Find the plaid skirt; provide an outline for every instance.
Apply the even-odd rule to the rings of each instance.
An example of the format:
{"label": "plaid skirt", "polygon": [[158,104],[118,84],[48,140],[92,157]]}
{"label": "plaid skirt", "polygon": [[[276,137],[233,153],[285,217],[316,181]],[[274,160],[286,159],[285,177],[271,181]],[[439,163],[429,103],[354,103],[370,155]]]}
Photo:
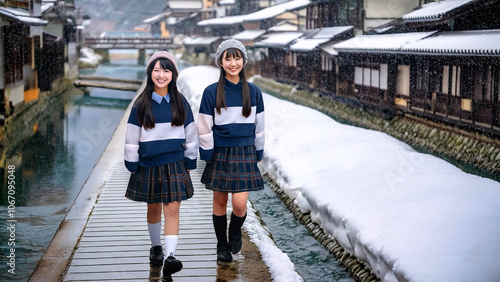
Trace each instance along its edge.
{"label": "plaid skirt", "polygon": [[264,189],[264,182],[257,164],[256,150],[254,146],[241,146],[239,147],[215,147],[212,161],[206,164],[201,180],[207,189],[220,192],[229,193],[234,193],[260,190]]}
{"label": "plaid skirt", "polygon": [[189,173],[185,168],[184,161],[177,162],[155,167],[139,167],[139,171],[137,173],[131,174],[126,192],[125,197],[131,200],[136,201],[145,202],[149,204],[158,203],[168,203],[178,201],[187,200],[193,196],[194,190]]}

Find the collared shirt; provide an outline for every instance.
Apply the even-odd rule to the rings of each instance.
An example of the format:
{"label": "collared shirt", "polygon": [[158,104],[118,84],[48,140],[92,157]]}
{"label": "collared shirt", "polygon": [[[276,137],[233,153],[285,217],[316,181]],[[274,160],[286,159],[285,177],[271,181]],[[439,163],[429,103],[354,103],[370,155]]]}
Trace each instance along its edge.
{"label": "collared shirt", "polygon": [[163,98],[165,99],[168,104],[170,101],[170,95],[168,94],[164,96],[160,96],[160,95],[154,92],[152,94],[152,99],[158,103],[159,104],[161,104]]}

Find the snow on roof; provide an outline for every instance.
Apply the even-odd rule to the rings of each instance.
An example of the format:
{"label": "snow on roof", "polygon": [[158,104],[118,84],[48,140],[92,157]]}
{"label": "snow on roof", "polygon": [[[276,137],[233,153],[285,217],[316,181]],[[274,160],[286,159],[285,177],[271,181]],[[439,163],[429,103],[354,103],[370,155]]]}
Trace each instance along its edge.
{"label": "snow on roof", "polygon": [[336,27],[330,27],[322,28],[314,30],[310,30],[310,34],[298,39],[295,43],[290,46],[290,49],[294,51],[311,51],[316,48],[320,45],[325,43],[331,40],[336,36],[343,33],[353,29],[353,26],[340,26]]}
{"label": "snow on roof", "polygon": [[264,20],[275,17],[284,13],[287,12],[303,8],[309,5],[311,1],[309,0],[296,0],[269,7],[247,15],[241,15],[210,19],[201,21],[196,24],[200,26],[219,25],[230,25],[250,21],[255,21]]}
{"label": "snow on roof", "polygon": [[332,39],[326,38],[315,39],[299,38],[295,43],[290,46],[290,49],[294,51],[310,51],[314,49],[319,45],[327,42],[331,40]]}
{"label": "snow on roof", "polygon": [[496,30],[484,30],[460,31],[440,32],[433,36],[428,37],[418,41],[410,42],[401,48],[402,51],[409,52],[430,53],[464,55],[491,55],[500,56],[500,29]]}
{"label": "snow on roof", "polygon": [[426,53],[439,54],[462,55],[491,55],[496,56],[500,55],[500,29],[495,30],[452,31],[446,32],[422,32],[379,35],[361,35],[334,45],[333,48],[338,51],[347,52],[384,52],[389,51],[403,53]]}
{"label": "snow on roof", "polygon": [[421,32],[407,33],[393,34],[371,35],[361,35],[334,45],[333,48],[338,51],[352,52],[353,51],[374,51],[378,52],[389,51],[397,51],[401,49],[404,45],[410,42],[414,42],[421,39],[432,35],[435,31],[431,32]]}
{"label": "snow on roof", "polygon": [[48,24],[48,22],[49,21],[40,19],[41,18],[32,17],[28,11],[21,9],[14,8],[0,7],[0,14],[19,21],[25,24],[32,26],[44,26]]}
{"label": "snow on roof", "polygon": [[446,1],[441,1],[433,2],[423,5],[422,8],[418,9],[403,16],[402,19],[407,21],[418,20],[437,20],[442,19],[445,14],[451,12],[451,11],[476,0],[448,0]]}
{"label": "snow on roof", "polygon": [[298,31],[298,26],[295,24],[290,23],[286,22],[282,22],[284,23],[280,23],[268,29],[268,31],[276,32],[293,31]]}
{"label": "snow on roof", "polygon": [[220,7],[220,5],[233,5],[235,4],[235,0],[221,0],[217,3]]}
{"label": "snow on roof", "polygon": [[159,14],[144,20],[143,19],[143,23],[149,24],[157,22],[167,18],[171,13],[172,12],[164,12]]}
{"label": "snow on roof", "polygon": [[353,26],[338,26],[334,27],[326,27],[322,28],[315,34],[314,34],[312,38],[318,39],[319,38],[332,38],[335,36],[345,32],[349,31],[353,29]]}
{"label": "snow on roof", "polygon": [[51,3],[45,3],[45,0],[44,2],[41,6],[41,12],[42,14],[50,10],[55,6],[54,3],[50,2]]}
{"label": "snow on roof", "polygon": [[337,56],[338,54],[338,52],[333,48],[333,44],[325,44],[319,47],[319,48],[328,54],[332,56]]}
{"label": "snow on roof", "polygon": [[265,33],[267,32],[264,30],[245,30],[232,36],[233,39],[235,39],[243,41],[254,40]]}
{"label": "snow on roof", "polygon": [[303,33],[299,32],[284,32],[282,33],[274,33],[268,34],[266,35],[266,39],[256,42],[255,41],[255,46],[258,47],[283,47],[289,45],[290,43],[303,35]]}
{"label": "snow on roof", "polygon": [[167,3],[169,8],[175,10],[177,9],[180,10],[199,10],[203,8],[203,4],[201,0],[183,0],[179,1],[169,0]]}
{"label": "snow on roof", "polygon": [[183,39],[183,44],[187,46],[207,46],[213,43],[219,39],[221,37],[187,37]]}

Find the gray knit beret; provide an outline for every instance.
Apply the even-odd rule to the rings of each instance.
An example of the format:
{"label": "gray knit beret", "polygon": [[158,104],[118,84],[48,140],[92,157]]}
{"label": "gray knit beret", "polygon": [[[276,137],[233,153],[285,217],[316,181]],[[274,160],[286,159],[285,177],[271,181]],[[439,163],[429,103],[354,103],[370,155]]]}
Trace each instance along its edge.
{"label": "gray knit beret", "polygon": [[218,46],[217,51],[215,55],[215,61],[217,66],[221,67],[223,67],[219,65],[219,59],[227,49],[234,48],[240,50],[242,54],[244,62],[244,66],[247,62],[247,55],[245,46],[239,41],[235,39],[229,39],[224,41]]}
{"label": "gray knit beret", "polygon": [[179,74],[179,71],[177,67],[176,61],[174,57],[171,53],[165,51],[161,51],[152,55],[146,67],[146,69],[148,69],[151,63],[155,60],[159,58],[164,58],[171,61],[175,68],[178,74]]}

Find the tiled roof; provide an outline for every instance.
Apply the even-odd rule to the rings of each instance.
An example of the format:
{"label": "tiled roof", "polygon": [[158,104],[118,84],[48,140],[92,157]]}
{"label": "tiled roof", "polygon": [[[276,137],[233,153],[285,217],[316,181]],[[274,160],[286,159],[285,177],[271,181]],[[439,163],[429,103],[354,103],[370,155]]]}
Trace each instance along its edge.
{"label": "tiled roof", "polygon": [[422,6],[422,8],[418,9],[403,16],[402,19],[406,21],[426,21],[441,20],[445,15],[470,3],[477,0],[447,0],[445,1],[438,1],[429,3]]}
{"label": "tiled roof", "polygon": [[424,32],[376,35],[361,35],[334,45],[333,48],[339,52],[362,53],[403,53],[426,54],[463,55],[500,56],[500,30],[475,30],[473,31]]}

